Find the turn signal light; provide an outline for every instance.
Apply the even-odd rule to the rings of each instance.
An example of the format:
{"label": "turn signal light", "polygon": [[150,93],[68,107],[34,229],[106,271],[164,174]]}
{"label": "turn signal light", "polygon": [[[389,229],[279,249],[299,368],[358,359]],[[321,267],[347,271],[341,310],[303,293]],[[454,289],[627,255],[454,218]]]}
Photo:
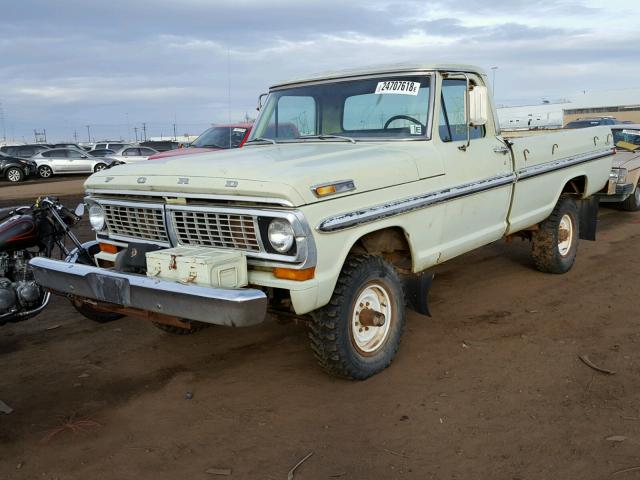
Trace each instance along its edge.
{"label": "turn signal light", "polygon": [[118,249],[115,245],[103,243],[99,244],[101,251],[107,253],[112,254],[116,254],[118,253]]}
{"label": "turn signal light", "polygon": [[299,269],[279,268],[274,268],[273,273],[276,278],[298,281],[303,281],[313,279],[315,274],[315,266],[310,268],[304,269],[297,270]]}

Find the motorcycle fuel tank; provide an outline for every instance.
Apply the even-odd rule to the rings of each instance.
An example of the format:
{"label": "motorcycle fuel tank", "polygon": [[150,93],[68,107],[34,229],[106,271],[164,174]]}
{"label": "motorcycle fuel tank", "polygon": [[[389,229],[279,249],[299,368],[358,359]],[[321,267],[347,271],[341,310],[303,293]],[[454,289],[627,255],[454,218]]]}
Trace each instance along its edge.
{"label": "motorcycle fuel tank", "polygon": [[38,241],[36,224],[31,215],[16,215],[0,223],[0,250],[12,250],[26,248],[37,245]]}

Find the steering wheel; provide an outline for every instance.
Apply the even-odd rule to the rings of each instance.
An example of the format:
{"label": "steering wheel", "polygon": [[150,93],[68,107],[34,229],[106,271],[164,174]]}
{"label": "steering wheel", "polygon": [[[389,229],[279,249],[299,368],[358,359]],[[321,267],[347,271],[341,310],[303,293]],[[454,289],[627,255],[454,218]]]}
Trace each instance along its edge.
{"label": "steering wheel", "polygon": [[385,123],[383,129],[387,129],[388,127],[393,121],[401,119],[410,121],[414,123],[423,127],[425,127],[418,120],[410,116],[406,115],[397,115],[390,117]]}

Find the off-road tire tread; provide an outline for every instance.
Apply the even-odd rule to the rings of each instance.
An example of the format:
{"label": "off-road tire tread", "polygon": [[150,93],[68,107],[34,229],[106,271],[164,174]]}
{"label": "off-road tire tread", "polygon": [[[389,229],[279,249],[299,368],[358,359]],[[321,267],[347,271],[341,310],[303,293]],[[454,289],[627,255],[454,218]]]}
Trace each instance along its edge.
{"label": "off-road tire tread", "polygon": [[76,302],[72,302],[73,307],[82,315],[86,318],[95,322],[100,323],[108,323],[122,318],[126,316],[118,313],[110,312],[105,312],[97,310],[93,308],[89,305],[85,303],[81,303],[79,306]]}
{"label": "off-road tire tread", "polygon": [[[637,203],[635,195],[636,191],[634,189],[634,192],[622,202],[618,205],[621,210],[633,212],[640,210],[640,204]],[[640,184],[636,186],[636,190],[640,188]]]}
{"label": "off-road tire tread", "polygon": [[[353,282],[356,273],[368,265],[375,265],[384,268],[388,266],[388,273],[399,286],[399,301],[400,309],[396,320],[400,327],[400,339],[404,330],[404,312],[405,300],[401,282],[395,270],[380,257],[369,255],[350,255],[346,260],[329,303],[324,307],[312,313],[309,325],[309,335],[311,349],[319,365],[329,374],[352,380],[364,380],[371,375],[364,375],[349,362],[345,351],[341,351],[341,347],[337,340],[336,330],[341,308],[349,308],[348,303],[345,299],[349,290],[360,287]],[[399,341],[388,356],[383,368],[387,367],[393,359],[398,349]]]}
{"label": "off-road tire tread", "polygon": [[[578,248],[579,232],[579,219],[578,208],[573,197],[566,195],[562,195],[548,218],[541,222],[538,230],[533,233],[531,254],[537,269],[543,273],[561,274],[566,273],[574,263]],[[565,205],[574,212],[574,230],[573,234],[576,240],[574,251],[570,254],[572,258],[569,262],[563,262],[559,253],[557,245],[557,235],[559,222],[565,213]],[[568,269],[565,263],[569,264]]]}

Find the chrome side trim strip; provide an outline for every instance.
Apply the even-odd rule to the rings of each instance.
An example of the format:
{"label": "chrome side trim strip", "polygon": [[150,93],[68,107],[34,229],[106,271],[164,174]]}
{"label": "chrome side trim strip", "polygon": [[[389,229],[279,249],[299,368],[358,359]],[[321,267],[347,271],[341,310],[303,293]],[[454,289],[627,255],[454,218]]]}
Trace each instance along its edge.
{"label": "chrome side trim strip", "polygon": [[522,180],[548,173],[561,169],[587,162],[613,154],[613,148],[609,148],[602,151],[585,153],[563,158],[549,162],[524,168],[518,171],[518,180]]}
{"label": "chrome side trim strip", "polygon": [[282,198],[270,197],[243,196],[235,195],[213,194],[187,194],[179,192],[156,191],[144,190],[114,190],[92,189],[86,189],[86,194],[98,195],[110,195],[127,196],[125,195],[140,196],[162,197],[171,198],[181,198],[199,200],[219,200],[245,202],[280,205],[287,207],[294,207],[295,205],[291,202]]}
{"label": "chrome side trim strip", "polygon": [[474,182],[389,203],[376,205],[371,207],[326,218],[315,228],[320,232],[326,233],[345,229],[423,208],[455,199],[507,185],[565,168],[598,159],[613,154],[613,147],[605,150],[576,155],[533,166],[520,169],[517,174],[513,173],[505,174]]}
{"label": "chrome side trim strip", "polygon": [[516,176],[514,172],[494,177],[442,190],[389,203],[376,205],[362,210],[350,212],[330,217],[324,220],[318,225],[317,230],[321,232],[331,232],[348,228],[365,223],[368,223],[441,203],[465,196],[516,183]]}

